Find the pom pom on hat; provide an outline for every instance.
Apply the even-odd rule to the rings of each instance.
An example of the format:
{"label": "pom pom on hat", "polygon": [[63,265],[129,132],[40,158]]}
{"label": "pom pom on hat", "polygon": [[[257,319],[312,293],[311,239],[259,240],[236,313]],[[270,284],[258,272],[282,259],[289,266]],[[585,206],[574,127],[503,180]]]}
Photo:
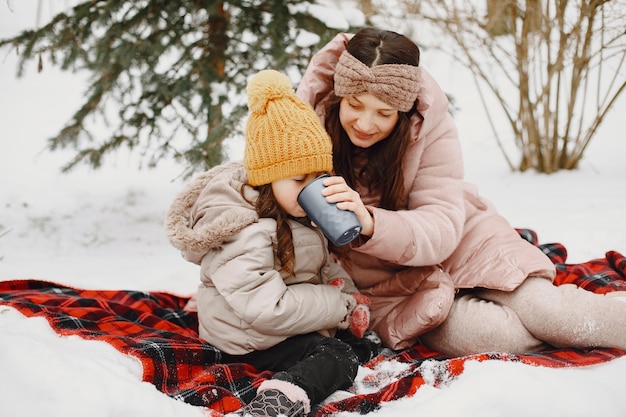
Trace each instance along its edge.
{"label": "pom pom on hat", "polygon": [[288,77],[274,70],[263,70],[256,74],[247,85],[248,105],[251,113],[246,126],[246,143],[244,153],[244,167],[246,168],[249,184],[255,186],[267,184],[280,179],[317,172],[332,172],[332,147],[330,138],[322,126],[312,107],[297,97]]}
{"label": "pom pom on hat", "polygon": [[286,97],[295,96],[291,83],[287,76],[272,70],[265,70],[256,74],[250,81],[247,86],[248,104],[249,110],[253,113],[262,114],[266,112],[267,102]]}

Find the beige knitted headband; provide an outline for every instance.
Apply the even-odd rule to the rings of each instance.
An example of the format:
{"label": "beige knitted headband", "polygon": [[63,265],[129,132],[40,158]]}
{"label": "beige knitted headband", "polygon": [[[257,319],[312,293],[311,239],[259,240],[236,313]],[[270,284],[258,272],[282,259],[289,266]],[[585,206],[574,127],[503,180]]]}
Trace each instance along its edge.
{"label": "beige knitted headband", "polygon": [[392,107],[403,112],[409,111],[413,106],[420,88],[421,72],[419,67],[403,64],[385,64],[369,67],[353,56],[348,51],[344,51],[340,57],[335,70],[334,79],[334,90],[336,95],[340,97],[353,96],[366,93],[371,94]]}

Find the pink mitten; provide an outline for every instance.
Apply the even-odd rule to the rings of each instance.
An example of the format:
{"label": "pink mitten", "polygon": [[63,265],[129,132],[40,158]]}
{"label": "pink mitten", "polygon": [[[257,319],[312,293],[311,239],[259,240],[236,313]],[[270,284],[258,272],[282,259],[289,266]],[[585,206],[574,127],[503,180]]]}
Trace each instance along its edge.
{"label": "pink mitten", "polygon": [[347,301],[348,312],[346,316],[338,326],[340,329],[348,329],[357,337],[362,338],[369,326],[370,316],[369,307],[370,301],[368,297],[359,293],[353,294],[346,294],[345,300]]}
{"label": "pink mitten", "polygon": [[337,287],[340,291],[341,290],[344,288],[345,284],[345,282],[343,278],[336,278],[329,282],[329,285]]}
{"label": "pink mitten", "polygon": [[370,318],[370,314],[368,305],[362,304],[358,304],[355,308],[350,316],[349,323],[349,329],[353,334],[359,338],[363,338],[363,337],[369,326]]}

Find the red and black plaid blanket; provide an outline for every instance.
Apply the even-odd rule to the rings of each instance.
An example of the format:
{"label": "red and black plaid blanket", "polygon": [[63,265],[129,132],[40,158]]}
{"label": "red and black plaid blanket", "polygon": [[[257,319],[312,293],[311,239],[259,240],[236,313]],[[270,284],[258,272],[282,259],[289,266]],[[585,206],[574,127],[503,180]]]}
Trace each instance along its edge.
{"label": "red and black plaid blanket", "polygon": [[[236,410],[244,403],[252,399],[259,384],[272,375],[270,371],[260,371],[241,363],[223,364],[220,351],[199,338],[197,315],[183,310],[188,298],[160,292],[79,289],[40,280],[16,280],[0,282],[0,304],[11,306],[28,316],[44,316],[55,331],[63,335],[78,335],[84,338],[108,342],[122,352],[139,358],[143,366],[143,380],[151,383],[169,396],[220,414]],[[446,357],[423,346],[417,345],[409,349],[378,356],[364,366],[374,369],[384,360],[393,360],[407,365],[401,375],[376,387],[376,391],[325,404],[317,413],[317,417],[325,416],[338,411],[349,411],[364,414],[376,410],[381,403],[412,395],[425,383],[419,367],[425,360],[437,361],[443,371],[442,380],[448,380],[462,374],[466,360],[503,360],[550,367],[564,367],[592,365],[619,357],[626,353],[615,349],[574,350],[570,349],[546,351],[539,354],[515,355],[493,353],[453,358]],[[538,245],[557,266],[556,285],[571,283],[598,293],[626,289],[626,257],[614,251],[607,252],[605,257],[578,264],[566,264],[566,248],[559,244]],[[519,234],[537,246],[537,237],[532,230],[520,229]]]}

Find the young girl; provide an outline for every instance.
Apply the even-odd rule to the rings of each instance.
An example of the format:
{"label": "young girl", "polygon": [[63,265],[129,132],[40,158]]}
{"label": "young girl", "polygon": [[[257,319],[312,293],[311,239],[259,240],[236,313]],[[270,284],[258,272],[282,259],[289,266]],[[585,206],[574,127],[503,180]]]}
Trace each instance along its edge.
{"label": "young girl", "polygon": [[257,396],[240,411],[238,415],[265,416],[303,416],[333,392],[352,385],[359,363],[357,355],[347,343],[333,337],[336,328],[349,329],[360,338],[368,325],[367,298],[359,294],[346,272],[333,261],[327,249],[327,240],[317,228],[313,227],[296,200],[300,190],[320,174],[332,172],[331,142],[311,107],[296,97],[288,78],[271,69],[254,75],[248,86],[248,103],[251,113],[247,124],[244,160],[216,167],[199,176],[176,198],[167,216],[167,232],[172,244],[181,250],[186,259],[201,266],[201,284],[196,296],[201,338],[223,351],[224,362],[244,362],[263,370],[276,371],[273,377],[259,385]]}
{"label": "young girl", "polygon": [[313,57],[296,93],[315,107],[332,139],[335,176],[325,180],[327,200],[356,213],[363,227],[361,236],[338,254],[342,265],[353,278],[358,288],[371,299],[371,325],[386,345],[394,349],[402,349],[419,342],[450,355],[467,355],[484,351],[533,352],[550,346],[579,348],[608,347],[626,350],[626,303],[569,286],[554,287],[555,267],[540,250],[523,239],[471,185],[463,182],[463,164],[457,130],[449,113],[447,98],[431,75],[419,65],[420,50],[411,40],[394,32],[367,28],[354,35],[340,34]]}

